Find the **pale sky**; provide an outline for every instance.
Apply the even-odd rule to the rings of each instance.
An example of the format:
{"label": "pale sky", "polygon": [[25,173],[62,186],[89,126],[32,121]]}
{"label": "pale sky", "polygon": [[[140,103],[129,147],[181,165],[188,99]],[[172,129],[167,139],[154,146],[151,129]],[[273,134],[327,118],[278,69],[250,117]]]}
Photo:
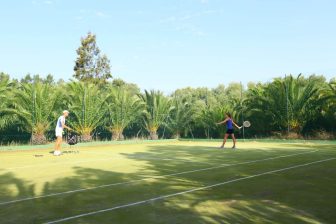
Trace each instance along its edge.
{"label": "pale sky", "polygon": [[237,1],[215,0],[61,0],[14,0],[10,1],[0,0],[0,71],[8,73],[15,78],[21,78],[28,73],[44,76],[50,73],[57,79],[62,78],[67,80],[72,77],[76,51],[80,44],[80,38],[90,31],[97,35],[97,43],[103,53],[107,54],[111,62],[113,76],[136,84],[143,89],[158,89],[168,92],[184,87],[215,87],[219,84],[227,85],[231,82],[269,81],[273,78],[287,74],[323,74],[328,80],[336,76],[336,1],[314,0],[253,0]]}

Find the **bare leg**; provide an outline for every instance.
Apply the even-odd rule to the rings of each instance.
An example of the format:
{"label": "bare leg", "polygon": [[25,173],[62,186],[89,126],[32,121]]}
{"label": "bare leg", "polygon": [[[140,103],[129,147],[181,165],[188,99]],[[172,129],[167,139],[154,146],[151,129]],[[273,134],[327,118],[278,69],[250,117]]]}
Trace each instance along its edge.
{"label": "bare leg", "polygon": [[235,134],[231,134],[231,135],[233,142],[233,147],[231,148],[235,148],[236,146],[236,139],[234,135]]}
{"label": "bare leg", "polygon": [[63,137],[58,137],[59,140],[58,147],[59,152],[61,150],[62,138]]}
{"label": "bare leg", "polygon": [[57,151],[59,146],[59,137],[56,137],[55,145],[54,150]]}
{"label": "bare leg", "polygon": [[55,145],[55,150],[54,154],[57,155],[57,153],[60,153],[61,145],[62,141],[62,137],[58,136],[57,137]]}
{"label": "bare leg", "polygon": [[224,137],[223,142],[220,148],[224,148],[224,146],[229,135],[230,134],[225,134]]}

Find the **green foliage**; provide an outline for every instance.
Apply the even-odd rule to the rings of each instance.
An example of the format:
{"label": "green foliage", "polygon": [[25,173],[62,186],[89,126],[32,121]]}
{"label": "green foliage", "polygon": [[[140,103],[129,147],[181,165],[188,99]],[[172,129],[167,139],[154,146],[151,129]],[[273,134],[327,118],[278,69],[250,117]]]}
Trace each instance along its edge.
{"label": "green foliage", "polygon": [[324,103],[324,99],[319,96],[320,88],[316,84],[317,80],[313,78],[304,79],[300,74],[295,78],[291,75],[284,79],[277,78],[272,83],[268,83],[264,85],[259,84],[249,90],[247,104],[248,104],[250,120],[260,124],[270,130],[276,130],[285,131],[289,125],[289,130],[299,134],[309,122],[314,122],[319,115],[320,109]]}
{"label": "green foliage", "polygon": [[20,83],[36,83],[38,82],[51,85],[54,85],[55,83],[54,77],[50,74],[48,74],[46,78],[44,78],[37,74],[33,76],[32,76],[29,74],[28,73],[25,77],[20,80]]}
{"label": "green foliage", "polygon": [[[137,85],[118,79],[105,83],[72,81],[68,82],[62,81],[55,82],[53,76],[49,75],[45,78],[36,75],[32,76],[28,75],[19,82],[10,78],[8,74],[0,73],[0,136],[8,135],[13,137],[1,137],[0,142],[4,139],[16,140],[16,135],[29,133],[36,143],[42,143],[46,141],[46,136],[54,136],[54,123],[64,109],[70,110],[70,116],[66,121],[81,134],[83,140],[90,141],[95,134],[104,139],[122,140],[125,133],[129,138],[141,136],[152,139],[157,139],[159,133],[161,137],[212,138],[220,138],[225,130],[225,125],[218,126],[214,124],[224,119],[226,112],[230,112],[238,126],[245,120],[249,120],[253,125],[244,131],[247,137],[256,136],[287,136],[289,125],[290,136],[298,137],[303,136],[318,137],[317,133],[324,133],[329,136],[334,136],[336,119],[336,83],[335,79],[328,82],[321,76],[312,75],[306,78],[302,75],[294,76],[290,75],[285,78],[276,78],[270,83],[249,83],[247,90],[240,83],[232,83],[227,86],[219,85],[215,88],[185,88],[176,90],[172,95],[168,96],[159,91],[145,91],[142,95]],[[237,136],[241,138],[241,132],[237,131]]]}
{"label": "green foliage", "polygon": [[89,32],[85,38],[81,38],[81,46],[77,50],[78,57],[77,58],[74,69],[75,72],[74,77],[81,81],[95,83],[105,83],[108,79],[112,78],[110,67],[110,62],[106,55],[101,55],[98,47],[96,43],[96,35]]}
{"label": "green foliage", "polygon": [[129,89],[128,91],[126,87],[117,87],[111,86],[108,90],[109,93],[107,97],[107,119],[106,123],[107,123],[108,130],[112,132],[112,140],[123,140],[124,138],[123,132],[126,127],[136,120],[140,113],[143,109],[143,101],[141,101],[138,95],[134,95]]}
{"label": "green foliage", "polygon": [[102,125],[104,120],[107,109],[106,102],[106,97],[102,94],[97,85],[80,82],[70,82],[67,86],[67,99],[68,107],[70,111],[70,123],[77,132],[81,134],[83,141],[91,141],[93,132],[98,126]]}
{"label": "green foliage", "polygon": [[217,105],[213,107],[209,106],[201,111],[199,123],[200,124],[204,127],[204,131],[205,135],[207,138],[211,138],[212,136],[219,137],[219,133],[223,131],[223,126],[217,126],[216,123],[221,121],[225,119],[225,114],[228,112],[232,114],[231,109],[226,105]]}
{"label": "green foliage", "polygon": [[10,80],[10,76],[4,73],[0,73],[0,118],[1,116],[0,123],[0,129],[1,129],[8,126],[11,122],[12,124],[11,116],[8,116],[8,114],[3,112],[3,110],[6,110],[8,106],[9,101],[10,93],[12,89],[12,84],[13,84]]}
{"label": "green foliage", "polygon": [[51,124],[56,116],[56,107],[59,101],[60,97],[60,92],[53,87],[48,84],[44,84],[40,82],[36,82],[32,83],[22,83],[19,88],[14,90],[11,96],[10,103],[7,108],[3,110],[3,113],[10,117],[10,118],[13,123],[16,121],[20,126],[20,128],[27,132],[32,134],[32,139],[33,143],[37,144],[41,144],[46,143],[46,139],[45,134],[49,129]]}
{"label": "green foliage", "polygon": [[145,94],[141,95],[140,96],[143,101],[145,105],[145,109],[143,112],[143,118],[144,124],[146,129],[150,134],[151,139],[158,139],[157,132],[160,126],[166,125],[167,122],[171,111],[172,111],[173,107],[171,105],[171,100],[164,96],[162,92],[153,90],[149,92],[145,90]]}
{"label": "green foliage", "polygon": [[285,81],[285,85],[287,86],[288,92],[289,110],[288,108],[289,117],[289,121],[290,127],[294,132],[300,133],[306,124],[306,123],[314,120],[318,116],[319,110],[323,102],[319,98],[318,93],[319,89],[316,85],[316,80],[314,83],[313,79],[303,80],[301,74],[294,80],[293,76],[289,76]]}
{"label": "green foliage", "polygon": [[190,132],[190,126],[192,122],[195,118],[195,109],[192,105],[191,102],[188,102],[187,99],[180,98],[178,97],[174,97],[172,103],[173,107],[171,113],[168,123],[168,127],[173,133],[175,138],[180,138],[182,134],[186,135],[189,130]]}

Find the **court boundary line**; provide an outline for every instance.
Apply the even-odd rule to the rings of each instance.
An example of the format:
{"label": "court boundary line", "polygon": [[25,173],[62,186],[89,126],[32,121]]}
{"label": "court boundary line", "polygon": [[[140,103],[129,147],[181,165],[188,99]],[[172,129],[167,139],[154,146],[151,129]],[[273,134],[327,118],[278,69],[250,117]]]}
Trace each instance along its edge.
{"label": "court boundary line", "polygon": [[223,182],[196,188],[171,194],[164,195],[153,198],[148,199],[127,204],[117,206],[109,208],[99,210],[91,212],[85,213],[60,219],[46,222],[45,224],[51,224],[58,223],[75,219],[89,216],[97,214],[111,211],[124,208],[140,205],[165,199],[190,193],[197,191],[209,189],[220,186],[248,179],[250,179],[270,174],[277,173],[302,167],[308,166],[319,163],[327,162],[336,159],[335,157],[331,158],[316,161],[307,163],[300,164],[284,168],[269,171],[244,177],[238,178]]}
{"label": "court boundary line", "polygon": [[217,166],[186,171],[181,172],[162,175],[158,175],[130,181],[113,183],[96,186],[87,188],[81,188],[62,192],[54,193],[43,195],[33,197],[29,197],[13,200],[8,201],[0,202],[0,206],[12,204],[27,201],[56,196],[58,196],[75,193],[104,188],[115,186],[131,184],[147,180],[163,178],[173,176],[179,176],[179,175],[192,173],[210,170],[239,165],[251,164],[265,161],[283,158],[292,157],[300,155],[314,153],[318,151],[319,150],[315,150],[313,151],[305,152],[279,156],[266,158],[262,159],[242,162],[230,164],[224,164]]}

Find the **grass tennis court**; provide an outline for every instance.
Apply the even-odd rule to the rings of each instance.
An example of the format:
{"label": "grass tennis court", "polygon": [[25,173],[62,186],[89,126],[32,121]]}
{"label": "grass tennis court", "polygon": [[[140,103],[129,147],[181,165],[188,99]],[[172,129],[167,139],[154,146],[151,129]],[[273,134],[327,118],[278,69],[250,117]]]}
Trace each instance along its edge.
{"label": "grass tennis court", "polygon": [[[18,147],[14,150],[4,149],[0,151],[0,223],[333,223],[336,219],[335,207],[336,197],[336,143],[331,141],[323,142],[308,142],[298,141],[290,143],[285,141],[273,142],[238,142],[238,150],[227,149],[219,150],[220,141],[159,141],[138,143],[116,144],[111,143],[86,145],[80,144],[70,149],[67,145],[62,149],[67,152],[57,158],[50,153],[52,147],[29,149]],[[228,141],[227,148],[232,143]]]}

